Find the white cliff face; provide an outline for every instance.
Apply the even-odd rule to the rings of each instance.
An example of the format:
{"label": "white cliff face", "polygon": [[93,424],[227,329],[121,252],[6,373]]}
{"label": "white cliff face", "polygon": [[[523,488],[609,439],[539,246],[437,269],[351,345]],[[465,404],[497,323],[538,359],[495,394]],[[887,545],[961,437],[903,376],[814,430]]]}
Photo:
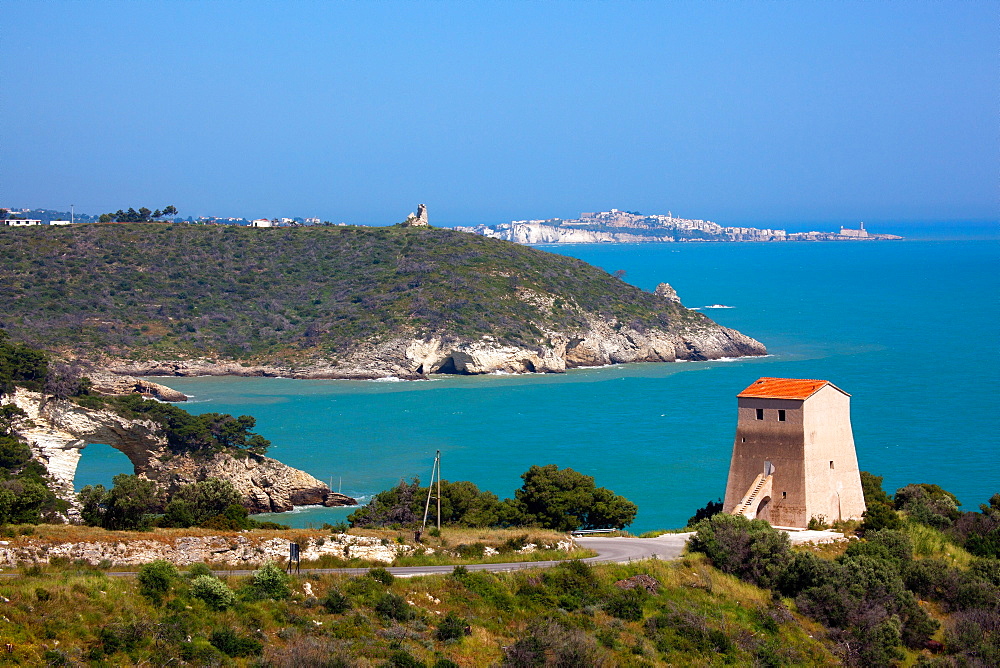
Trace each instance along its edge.
{"label": "white cliff face", "polygon": [[605,243],[609,242],[626,243],[649,242],[673,242],[673,238],[668,236],[653,236],[621,232],[596,231],[532,223],[512,223],[509,229],[495,236],[499,238],[523,244],[556,243]]}
{"label": "white cliff face", "polygon": [[18,430],[19,435],[28,443],[34,458],[47,468],[54,493],[71,504],[75,504],[74,479],[82,449],[92,443],[106,444],[123,452],[131,461],[136,474],[156,483],[164,493],[174,492],[179,486],[213,478],[229,479],[243,498],[243,504],[252,512],[274,512],[291,510],[295,505],[355,505],[355,501],[349,497],[331,492],[325,484],[307,473],[287,466],[273,459],[242,453],[237,456],[227,453],[218,453],[205,457],[171,452],[158,424],[149,420],[127,419],[112,411],[87,409],[68,401],[43,400],[42,395],[20,389],[4,398],[25,411],[33,426]]}
{"label": "white cliff face", "polygon": [[[246,367],[232,362],[204,360],[153,361],[112,367],[116,371],[136,374],[274,376],[309,378],[375,379],[384,377],[417,378],[440,373],[468,374],[505,373],[559,373],[571,368],[634,362],[671,362],[679,360],[705,360],[767,354],[765,347],[754,339],[698,316],[671,330],[648,328],[641,331],[616,321],[609,321],[594,314],[584,313],[585,327],[569,331],[555,331],[539,323],[534,323],[544,336],[537,346],[529,347],[502,342],[491,336],[469,339],[439,334],[422,337],[398,337],[383,341],[358,343],[351,352],[336,362],[319,359],[295,368],[259,366]],[[518,297],[541,308],[553,308],[550,296],[525,292]],[[666,302],[680,303],[675,294],[660,294]]]}

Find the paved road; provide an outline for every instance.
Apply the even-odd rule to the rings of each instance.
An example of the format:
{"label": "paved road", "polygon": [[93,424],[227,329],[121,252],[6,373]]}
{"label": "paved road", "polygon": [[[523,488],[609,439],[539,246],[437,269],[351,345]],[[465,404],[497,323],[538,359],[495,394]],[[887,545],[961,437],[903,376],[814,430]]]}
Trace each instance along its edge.
{"label": "paved road", "polygon": [[[597,552],[597,556],[581,560],[590,563],[621,563],[650,558],[670,560],[680,557],[689,534],[666,534],[657,538],[579,537],[575,539],[579,546]],[[559,561],[533,561],[529,562],[466,565],[468,571],[491,571],[496,572],[549,567],[562,563]],[[453,565],[433,566],[390,567],[386,569],[397,577],[411,577],[421,575],[452,573]],[[301,569],[304,573],[359,575],[367,573],[369,568],[332,568],[328,569]],[[252,574],[252,570],[224,570],[216,572],[221,575],[245,576]],[[108,577],[132,577],[136,572],[107,572]]]}

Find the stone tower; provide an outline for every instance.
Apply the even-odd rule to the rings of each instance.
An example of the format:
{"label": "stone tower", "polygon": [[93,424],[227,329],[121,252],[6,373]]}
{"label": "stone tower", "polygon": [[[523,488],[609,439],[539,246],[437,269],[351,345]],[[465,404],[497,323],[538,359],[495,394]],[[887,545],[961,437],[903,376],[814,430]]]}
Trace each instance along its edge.
{"label": "stone tower", "polygon": [[865,507],[850,419],[850,396],[828,381],[764,377],[757,380],[738,395],[738,421],[723,509],[728,513],[763,519],[775,526],[805,528],[812,516],[830,522],[842,519],[860,519]]}

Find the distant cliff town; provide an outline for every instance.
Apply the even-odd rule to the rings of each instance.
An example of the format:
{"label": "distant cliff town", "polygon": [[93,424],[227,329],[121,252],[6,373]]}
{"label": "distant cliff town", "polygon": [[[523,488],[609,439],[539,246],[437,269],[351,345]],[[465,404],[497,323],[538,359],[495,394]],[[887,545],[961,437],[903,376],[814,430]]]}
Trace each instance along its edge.
{"label": "distant cliff town", "polygon": [[784,230],[743,227],[724,227],[710,221],[674,217],[672,213],[650,215],[612,209],[605,212],[582,213],[579,219],[522,220],[493,226],[455,227],[460,231],[527,244],[550,243],[588,243],[615,242],[619,243],[725,241],[736,242],[897,240],[903,238],[895,235],[869,233],[861,222],[859,229],[841,228],[839,232],[814,232],[788,233]]}

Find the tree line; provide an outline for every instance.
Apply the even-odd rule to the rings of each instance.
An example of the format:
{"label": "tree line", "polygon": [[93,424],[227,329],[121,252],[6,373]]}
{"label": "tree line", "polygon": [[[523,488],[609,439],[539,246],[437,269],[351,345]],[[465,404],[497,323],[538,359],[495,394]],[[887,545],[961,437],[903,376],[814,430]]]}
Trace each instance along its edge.
{"label": "tree line", "polygon": [[152,222],[168,216],[176,216],[178,212],[177,208],[172,205],[168,205],[162,209],[151,210],[145,207],[141,207],[138,211],[131,207],[126,211],[119,209],[117,212],[101,214],[98,220],[101,223],[119,222],[120,223],[135,223]]}
{"label": "tree line", "polygon": [[[523,485],[515,493],[515,497],[501,500],[492,492],[479,490],[474,483],[466,481],[440,481],[441,525],[465,527],[500,527],[533,526],[560,531],[583,529],[620,529],[632,523],[637,512],[637,505],[605,488],[596,486],[594,478],[580,473],[570,468],[560,469],[554,465],[539,466],[535,465],[522,475]],[[380,492],[365,506],[348,516],[349,525],[360,528],[413,527],[421,525],[429,489],[420,485],[418,477],[409,482],[402,481],[394,488]],[[436,506],[431,512],[432,522],[436,522]],[[437,485],[430,492],[437,497]]]}

